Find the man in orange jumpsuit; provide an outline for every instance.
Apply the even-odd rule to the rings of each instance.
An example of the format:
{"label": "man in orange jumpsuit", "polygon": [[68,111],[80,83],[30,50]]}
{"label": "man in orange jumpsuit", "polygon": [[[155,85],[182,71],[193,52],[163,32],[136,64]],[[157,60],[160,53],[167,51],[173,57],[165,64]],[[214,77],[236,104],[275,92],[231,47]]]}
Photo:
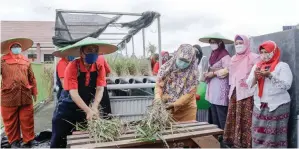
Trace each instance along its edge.
{"label": "man in orange jumpsuit", "polygon": [[28,59],[21,55],[21,52],[27,50],[33,45],[33,41],[29,39],[23,38],[16,38],[1,42],[1,54],[4,54],[1,58],[1,73],[2,77],[1,92],[1,113],[3,120],[5,131],[12,148],[19,148],[21,139],[21,131],[23,138],[23,147],[29,148],[31,145],[31,141],[35,138],[34,129],[34,114],[33,103],[32,98],[36,102],[37,92],[37,87],[35,77]]}

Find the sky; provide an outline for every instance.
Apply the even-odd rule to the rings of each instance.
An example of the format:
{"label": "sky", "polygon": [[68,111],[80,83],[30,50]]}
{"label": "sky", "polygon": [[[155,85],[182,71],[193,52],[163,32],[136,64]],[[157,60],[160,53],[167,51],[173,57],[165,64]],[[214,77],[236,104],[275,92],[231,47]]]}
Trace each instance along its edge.
{"label": "sky", "polygon": [[[203,36],[213,33],[218,32],[232,40],[236,34],[242,34],[250,36],[257,36],[282,31],[282,26],[299,24],[299,0],[7,0],[1,0],[0,11],[0,20],[19,20],[40,21],[55,21],[55,9],[79,10],[98,11],[123,12],[128,12],[141,13],[147,11],[155,11],[161,13],[162,49],[171,52],[175,51],[181,44],[198,44],[205,46],[206,44],[201,43],[197,40]],[[150,43],[158,45],[157,22],[153,22],[151,26],[146,29],[146,46]],[[141,32],[134,37],[135,55],[142,55],[142,39]],[[130,42],[128,45],[128,54],[132,53],[132,46]]]}

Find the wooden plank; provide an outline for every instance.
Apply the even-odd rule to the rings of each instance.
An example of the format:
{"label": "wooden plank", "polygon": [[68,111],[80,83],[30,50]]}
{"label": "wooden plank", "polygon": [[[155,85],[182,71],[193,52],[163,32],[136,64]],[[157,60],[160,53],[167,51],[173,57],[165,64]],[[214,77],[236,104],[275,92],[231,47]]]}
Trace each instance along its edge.
{"label": "wooden plank", "polygon": [[[74,134],[72,135],[67,136],[67,139],[70,140],[80,139],[85,138],[89,138],[89,136],[88,132],[77,131],[72,133]],[[186,123],[176,124],[172,126],[175,127],[184,127],[182,128],[189,127],[198,126],[205,125],[209,125],[209,123],[205,122],[193,122],[191,123]],[[135,133],[135,130],[130,130],[125,133],[126,134],[130,134]]]}
{"label": "wooden plank", "polygon": [[[211,129],[217,128],[217,126],[215,125],[204,125],[200,126],[197,126],[184,128],[180,128],[175,130],[167,130],[163,132],[162,131],[162,135],[174,134],[190,132],[206,130]],[[87,136],[86,138],[78,140],[68,140],[68,145],[77,145],[89,143],[95,143],[95,141]],[[136,134],[126,134],[119,137],[119,140],[134,139],[136,138]]]}
{"label": "wooden plank", "polygon": [[[125,140],[109,142],[99,143],[88,144],[80,145],[74,145],[69,147],[74,148],[110,148],[115,147],[120,148],[127,147],[138,146],[146,144],[151,144],[159,142],[161,142],[161,140],[157,140],[154,142],[143,142],[139,141],[136,139],[133,139],[129,140]],[[163,136],[163,138],[167,141],[173,141],[186,139],[195,137],[199,137],[203,136],[212,135],[222,134],[223,132],[224,131],[218,128],[214,128],[216,129],[211,129],[207,130],[192,132],[176,134],[172,134]]]}
{"label": "wooden plank", "polygon": [[218,140],[213,136],[209,135],[211,136],[205,136],[192,138],[192,139],[199,147],[204,148],[220,148],[220,144]]}
{"label": "wooden plank", "polygon": [[[168,141],[167,140],[167,145],[168,143],[169,148],[199,148],[199,146],[191,139],[182,139],[184,140]],[[167,146],[162,142],[158,142],[160,143],[148,144],[142,145],[130,147],[131,148],[167,148]]]}

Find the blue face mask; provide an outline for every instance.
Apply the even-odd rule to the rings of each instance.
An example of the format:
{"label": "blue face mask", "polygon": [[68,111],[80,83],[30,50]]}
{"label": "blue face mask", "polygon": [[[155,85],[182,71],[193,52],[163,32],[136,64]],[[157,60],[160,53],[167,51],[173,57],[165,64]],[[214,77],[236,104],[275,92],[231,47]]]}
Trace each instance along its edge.
{"label": "blue face mask", "polygon": [[179,59],[176,60],[176,65],[179,69],[183,69],[187,68],[190,64],[190,63],[185,62]]}
{"label": "blue face mask", "polygon": [[20,54],[22,50],[20,47],[13,47],[15,48],[11,48],[12,53],[18,55],[16,54]]}
{"label": "blue face mask", "polygon": [[67,57],[68,61],[71,61],[75,59],[75,57],[73,56],[69,56]]}
{"label": "blue face mask", "polygon": [[97,61],[98,55],[99,54],[89,53],[91,54],[87,54],[86,53],[85,58],[86,63],[91,64],[95,63]]}

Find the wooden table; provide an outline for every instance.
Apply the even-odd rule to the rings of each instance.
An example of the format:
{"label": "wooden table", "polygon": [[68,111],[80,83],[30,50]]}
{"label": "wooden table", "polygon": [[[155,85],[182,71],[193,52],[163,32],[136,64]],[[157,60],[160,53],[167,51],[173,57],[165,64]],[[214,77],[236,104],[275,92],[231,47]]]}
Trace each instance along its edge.
{"label": "wooden table", "polygon": [[[177,123],[172,126],[177,128],[172,130],[167,130],[162,133],[163,137],[167,142],[170,148],[190,147],[213,148],[221,148],[218,140],[214,137],[223,134],[223,130],[219,129],[216,125],[209,124],[206,122],[199,122],[193,121],[191,122]],[[67,141],[68,147],[73,148],[161,148],[166,147],[164,143],[160,140],[157,140],[153,142],[142,142],[137,139],[133,131],[128,131],[127,133],[121,136],[118,141],[109,142],[97,143],[92,139],[89,138],[89,134],[86,132],[75,132],[71,135],[67,137]]]}

